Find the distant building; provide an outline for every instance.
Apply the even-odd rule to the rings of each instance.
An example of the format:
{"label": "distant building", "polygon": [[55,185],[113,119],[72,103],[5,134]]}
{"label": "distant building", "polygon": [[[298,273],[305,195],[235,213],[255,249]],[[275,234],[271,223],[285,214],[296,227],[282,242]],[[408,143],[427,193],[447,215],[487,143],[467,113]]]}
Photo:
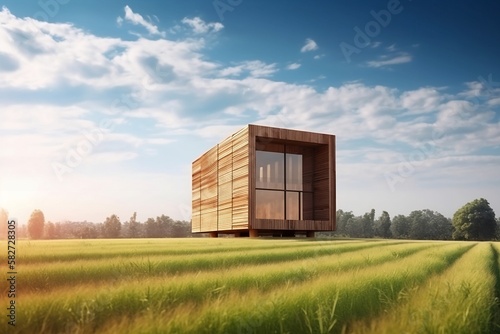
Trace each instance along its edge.
{"label": "distant building", "polygon": [[248,125],[208,151],[192,163],[192,232],[210,233],[211,237],[217,237],[219,233],[256,237],[260,235],[271,235],[292,236],[303,233],[312,238],[315,231],[334,231],[336,224],[336,187],[335,136],[333,135],[253,125]]}

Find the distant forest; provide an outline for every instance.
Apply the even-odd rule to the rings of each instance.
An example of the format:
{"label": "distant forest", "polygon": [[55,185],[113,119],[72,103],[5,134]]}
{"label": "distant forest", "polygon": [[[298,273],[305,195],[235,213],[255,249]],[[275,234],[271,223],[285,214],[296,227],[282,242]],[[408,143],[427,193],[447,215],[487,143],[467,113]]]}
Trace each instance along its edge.
{"label": "distant forest", "polygon": [[[145,222],[141,223],[137,221],[135,212],[127,221],[122,222],[118,216],[113,214],[102,222],[97,223],[84,221],[82,222],[72,222],[70,221],[58,222],[45,221],[45,218],[41,210],[34,210],[27,225],[19,225],[17,231],[17,238],[44,239],[88,239],[111,238],[168,238],[191,237],[191,222],[185,221],[175,220],[166,215],[162,215],[155,218],[148,218]],[[2,237],[4,240],[6,222],[7,215],[0,210],[0,220],[2,228]]]}
{"label": "distant forest", "polygon": [[[426,209],[413,211],[408,215],[397,215],[391,218],[388,212],[384,211],[377,217],[374,209],[360,216],[355,215],[349,211],[338,210],[336,216],[336,231],[328,232],[317,232],[316,237],[382,238],[425,240],[500,240],[500,218],[495,218],[495,214],[487,200],[481,198],[468,203],[454,213],[453,218],[447,218],[438,212]],[[144,222],[138,222],[135,211],[128,220],[121,222],[120,218],[114,214],[99,223],[87,222],[56,222],[46,221],[42,210],[34,210],[27,225],[19,225],[17,229],[17,238],[43,239],[87,239],[110,238],[165,238],[204,237],[204,234],[191,234],[191,222],[175,220],[166,215],[162,215],[155,218],[149,218]],[[0,208],[0,237],[6,239],[8,213]]]}
{"label": "distant forest", "polygon": [[[438,212],[426,209],[413,211],[408,215],[397,215],[391,218],[388,212],[384,211],[377,219],[375,216],[375,209],[360,216],[356,216],[351,212],[337,211],[336,232],[320,232],[316,233],[316,237],[325,236],[341,236],[353,238],[379,238],[402,239],[425,240],[500,240],[500,218],[493,220],[493,228],[489,228],[492,224],[477,224],[476,235],[461,233],[460,228],[453,223],[453,219],[447,218]],[[485,225],[485,232],[481,233],[481,225]]]}

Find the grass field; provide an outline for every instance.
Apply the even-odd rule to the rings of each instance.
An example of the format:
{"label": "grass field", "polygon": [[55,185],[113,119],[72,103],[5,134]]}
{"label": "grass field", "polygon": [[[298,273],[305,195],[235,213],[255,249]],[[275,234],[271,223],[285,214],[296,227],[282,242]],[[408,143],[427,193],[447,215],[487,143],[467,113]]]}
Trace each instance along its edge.
{"label": "grass field", "polygon": [[[9,333],[349,333],[500,333],[498,298],[500,292],[499,261],[500,243],[492,243],[365,240],[247,239],[160,239],[61,241],[18,241],[17,321],[17,327],[7,329]],[[3,291],[1,308],[5,310],[7,303]]]}

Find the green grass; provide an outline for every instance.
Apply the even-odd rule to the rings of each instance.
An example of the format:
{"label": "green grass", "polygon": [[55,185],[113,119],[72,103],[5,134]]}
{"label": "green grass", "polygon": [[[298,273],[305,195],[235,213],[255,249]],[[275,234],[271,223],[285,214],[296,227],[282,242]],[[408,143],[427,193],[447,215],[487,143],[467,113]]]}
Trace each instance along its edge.
{"label": "green grass", "polygon": [[399,332],[422,333],[479,333],[498,332],[499,328],[493,322],[493,308],[496,303],[494,290],[496,281],[495,273],[490,269],[499,264],[494,262],[491,244],[483,243],[476,246],[470,251],[459,259],[456,263],[441,274],[433,277],[424,284],[414,287],[405,297],[405,302],[392,308],[390,312],[371,320],[364,326],[356,326],[355,333],[395,333]]}
{"label": "green grass", "polygon": [[18,241],[17,327],[7,333],[343,333],[489,333],[498,330],[500,285],[500,243],[484,243],[376,240],[232,239],[125,239],[121,240],[63,241]]}

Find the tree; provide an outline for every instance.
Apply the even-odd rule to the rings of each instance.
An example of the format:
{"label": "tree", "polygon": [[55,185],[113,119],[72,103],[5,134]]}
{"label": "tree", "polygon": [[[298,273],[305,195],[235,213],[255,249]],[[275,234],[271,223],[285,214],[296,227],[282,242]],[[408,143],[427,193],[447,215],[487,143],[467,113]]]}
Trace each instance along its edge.
{"label": "tree", "polygon": [[499,240],[500,240],[500,217],[498,217],[496,221],[496,239]]}
{"label": "tree", "polygon": [[175,221],[173,228],[173,231],[171,237],[185,237],[190,236],[191,232],[191,226],[189,222],[185,221]]}
{"label": "tree", "polygon": [[143,224],[145,224],[146,232],[146,237],[149,238],[158,238],[160,234],[159,229],[157,222],[156,220],[152,218],[148,218],[146,222]]}
{"label": "tree", "polygon": [[438,240],[446,240],[451,238],[452,230],[452,225],[450,221],[440,213],[427,209],[421,210],[412,211],[408,217],[408,221],[410,226],[409,238],[413,239]]}
{"label": "tree", "polygon": [[345,234],[350,237],[361,238],[369,238],[373,237],[374,231],[373,233],[375,210],[373,209],[368,213],[366,213],[362,216],[354,216],[351,211],[345,213],[340,210],[340,216],[338,211],[337,213],[337,217],[341,216],[340,217],[341,223],[341,227],[343,231],[339,231],[339,233]]}
{"label": "tree", "polygon": [[118,217],[114,214],[110,217],[107,217],[104,223],[103,228],[103,233],[105,238],[118,238],[120,234],[121,224],[121,223]]}
{"label": "tree", "polygon": [[157,237],[168,237],[172,236],[174,221],[173,219],[168,216],[164,215],[162,215],[156,218],[159,230],[159,236]]}
{"label": "tree", "polygon": [[40,239],[42,238],[44,234],[44,230],[45,220],[43,212],[40,210],[34,210],[32,213],[28,222],[28,232],[31,239]]}
{"label": "tree", "polygon": [[408,217],[409,229],[409,233],[408,237],[411,239],[416,239],[418,240],[427,239],[429,228],[429,222],[428,215],[421,210],[415,210],[417,211],[412,211]]}
{"label": "tree", "polygon": [[363,223],[363,235],[361,235],[365,238],[372,238],[374,235],[374,231],[375,213],[375,209],[371,209],[370,213],[365,213],[362,219]]}
{"label": "tree", "polygon": [[376,235],[383,238],[390,238],[392,235],[390,228],[391,226],[391,220],[390,216],[387,211],[383,211],[381,215],[377,220],[375,223],[375,235]]}
{"label": "tree", "polygon": [[480,198],[466,204],[455,212],[453,219],[453,225],[455,229],[453,233],[453,239],[466,240],[491,240],[495,238],[496,228],[495,214],[486,199]]}
{"label": "tree", "polygon": [[360,238],[364,237],[364,220],[361,216],[356,216],[349,219],[348,220],[345,227],[345,233],[350,237],[356,238]]}
{"label": "tree", "polygon": [[403,215],[398,215],[393,218],[391,226],[391,231],[394,238],[402,239],[406,239],[409,237],[410,229],[410,225],[407,217]]}
{"label": "tree", "polygon": [[[78,237],[82,239],[95,239],[98,237],[99,233],[98,229],[95,224],[91,223],[85,221],[85,222],[81,223],[79,229],[79,235]],[[119,229],[118,232],[118,236],[110,236],[110,238],[115,238],[119,236]]]}
{"label": "tree", "polygon": [[45,226],[45,230],[44,234],[46,239],[57,239],[56,230],[55,224],[49,221]]}
{"label": "tree", "polygon": [[433,213],[430,218],[429,225],[430,230],[428,239],[445,240],[449,240],[452,238],[453,226],[450,219],[437,212],[430,211]]}
{"label": "tree", "polygon": [[354,214],[351,211],[347,212],[342,211],[344,210],[339,209],[336,214],[336,220],[337,224],[336,229],[336,233],[340,235],[343,234],[347,234],[346,228],[347,224],[350,219],[354,218]]}
{"label": "tree", "polygon": [[132,238],[136,238],[140,236],[139,235],[140,224],[136,219],[137,214],[134,212],[129,221],[128,233],[128,237]]}
{"label": "tree", "polygon": [[27,238],[29,233],[28,232],[28,227],[25,225],[21,225],[17,227],[16,237],[19,239],[26,238]]}

